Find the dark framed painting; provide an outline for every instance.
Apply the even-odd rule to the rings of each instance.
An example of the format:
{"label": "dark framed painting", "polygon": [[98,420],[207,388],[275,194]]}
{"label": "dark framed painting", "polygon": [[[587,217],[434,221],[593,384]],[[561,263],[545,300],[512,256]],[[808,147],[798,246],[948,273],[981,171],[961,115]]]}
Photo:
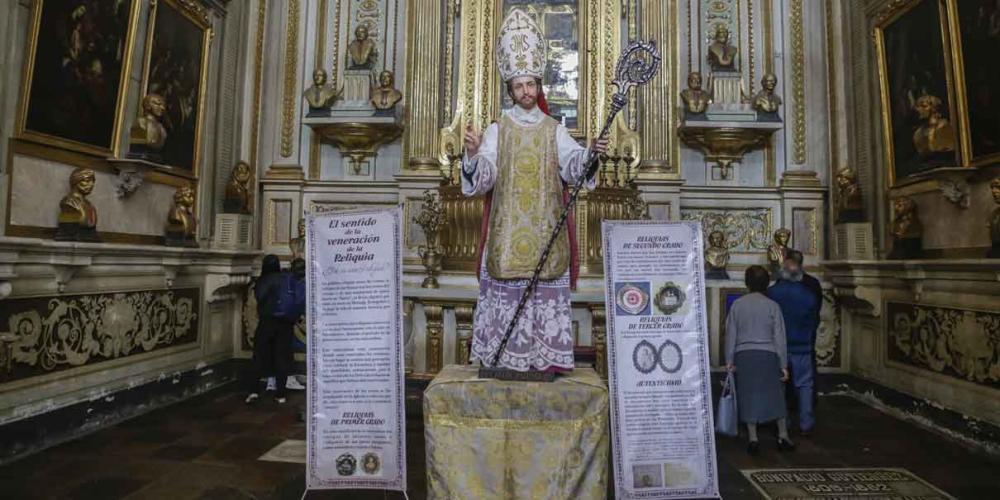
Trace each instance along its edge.
{"label": "dark framed painting", "polygon": [[995,0],[948,0],[948,13],[955,68],[958,111],[961,117],[963,155],[968,165],[978,166],[1000,162],[1000,98],[996,95],[1000,86],[1000,66],[997,62],[1000,52],[1000,3]]}
{"label": "dark framed painting", "polygon": [[164,163],[181,173],[196,177],[200,154],[200,142],[207,77],[207,67],[209,59],[209,45],[212,37],[211,26],[207,11],[194,2],[179,0],[153,0],[150,13],[142,82],[142,97],[152,92],[164,97],[167,109],[162,121],[168,136],[161,151]]}
{"label": "dark framed painting", "polygon": [[140,0],[35,0],[32,4],[29,34],[22,78],[22,92],[17,122],[17,134],[20,138],[67,149],[103,156],[116,156],[123,117]]}
{"label": "dark framed painting", "polygon": [[953,167],[961,165],[959,131],[956,125],[956,109],[945,0],[912,0],[898,4],[896,9],[884,13],[876,23],[875,33],[882,107],[882,124],[890,186],[907,177],[939,167]]}

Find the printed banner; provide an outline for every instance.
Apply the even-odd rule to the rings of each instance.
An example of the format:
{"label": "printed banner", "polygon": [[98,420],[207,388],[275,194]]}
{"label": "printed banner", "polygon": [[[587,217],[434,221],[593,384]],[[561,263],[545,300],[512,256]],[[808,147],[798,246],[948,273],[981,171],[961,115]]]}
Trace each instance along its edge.
{"label": "printed banner", "polygon": [[703,241],[700,224],[696,222],[631,221],[615,222],[605,221],[602,226],[605,261],[608,374],[611,393],[611,422],[616,499],[719,498],[710,387],[709,354],[703,263]]}
{"label": "printed banner", "polygon": [[337,489],[357,488],[406,490],[403,340],[401,309],[401,210],[394,209],[307,215],[307,314],[308,332],[307,489]]}

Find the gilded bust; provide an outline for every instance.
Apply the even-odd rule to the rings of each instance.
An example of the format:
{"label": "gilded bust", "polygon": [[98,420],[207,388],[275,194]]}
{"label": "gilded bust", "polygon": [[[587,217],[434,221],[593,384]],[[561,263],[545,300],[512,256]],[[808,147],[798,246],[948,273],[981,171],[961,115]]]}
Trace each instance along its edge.
{"label": "gilded bust", "polygon": [[710,93],[702,89],[702,76],[700,72],[691,72],[688,76],[688,88],[682,91],[680,95],[684,105],[685,111],[690,114],[701,114],[705,112],[709,103],[712,101]]}
{"label": "gilded bust", "polygon": [[889,231],[893,239],[893,244],[888,259],[910,259],[922,257],[922,238],[923,228],[919,217],[916,203],[910,197],[902,196],[893,200],[894,217]]}
{"label": "gilded bust", "polygon": [[167,133],[161,122],[166,111],[166,103],[164,98],[158,94],[149,93],[142,100],[142,112],[130,129],[129,142],[129,156],[135,158],[147,158],[154,161],[160,161],[159,152],[165,144]]}
{"label": "gilded bust", "polygon": [[728,27],[723,24],[719,24],[716,28],[714,36],[714,42],[708,47],[708,60],[713,71],[735,71],[735,58],[737,53],[737,49],[729,43],[730,33]]}
{"label": "gilded bust", "polygon": [[355,39],[349,44],[348,49],[350,60],[350,64],[349,69],[370,69],[375,59],[376,54],[374,42],[370,39],[368,27],[361,24],[355,31]]}
{"label": "gilded bust", "polygon": [[194,200],[194,190],[189,186],[182,186],[175,191],[173,205],[168,213],[165,238],[166,246],[178,246],[197,247],[197,221],[193,212]]}
{"label": "gilded bust", "polygon": [[1000,176],[992,180],[990,184],[991,193],[994,201],[998,206],[992,213],[989,224],[990,232],[991,248],[987,256],[990,258],[1000,258]]}
{"label": "gilded bust", "polygon": [[725,235],[722,231],[716,230],[711,232],[708,238],[709,246],[706,248],[704,257],[707,270],[706,275],[706,279],[730,279],[726,270],[730,257],[729,249],[726,243],[726,239]]}
{"label": "gilded bust", "polygon": [[837,191],[837,219],[839,223],[856,222],[861,222],[863,217],[863,205],[860,187],[856,172],[847,166],[838,171],[836,175]]}
{"label": "gilded bust", "polygon": [[941,114],[942,101],[939,97],[925,94],[919,97],[914,104],[914,109],[922,122],[920,126],[913,134],[913,143],[919,155],[926,156],[938,153],[955,151],[955,134],[949,120]]}
{"label": "gilded bust", "polygon": [[791,231],[785,228],[780,228],[773,233],[773,242],[768,249],[767,255],[771,270],[775,271],[780,268],[787,254],[788,248],[788,243],[791,235]]}
{"label": "gilded bust", "polygon": [[305,258],[305,234],[306,230],[305,225],[305,218],[303,217],[299,219],[297,230],[297,237],[292,238],[289,242],[289,246],[292,254],[292,259]]}
{"label": "gilded bust", "polygon": [[402,93],[393,87],[394,81],[394,76],[392,72],[388,71],[383,71],[379,74],[378,81],[378,86],[372,89],[370,101],[371,105],[377,110],[377,114],[387,114],[385,112],[391,112],[395,106],[402,98]]}
{"label": "gilded bust", "polygon": [[94,206],[87,200],[87,196],[91,194],[95,185],[96,178],[94,170],[84,167],[78,167],[71,173],[69,181],[71,191],[59,202],[58,224],[54,239],[61,241],[99,241],[96,230],[97,220],[97,212]]}
{"label": "gilded bust", "polygon": [[767,73],[762,77],[761,84],[762,89],[755,94],[752,99],[752,106],[758,113],[771,114],[777,113],[782,102],[781,98],[774,93],[777,83],[777,79],[775,75],[771,73]]}
{"label": "gilded bust", "polygon": [[223,204],[223,213],[252,214],[252,204],[251,171],[250,166],[246,163],[241,161],[236,164],[231,174],[231,177],[225,188]]}
{"label": "gilded bust", "polygon": [[305,91],[303,95],[307,102],[309,109],[308,116],[324,115],[329,114],[329,108],[332,104],[339,94],[332,86],[327,84],[327,74],[325,70],[321,68],[317,68],[313,74],[313,85]]}

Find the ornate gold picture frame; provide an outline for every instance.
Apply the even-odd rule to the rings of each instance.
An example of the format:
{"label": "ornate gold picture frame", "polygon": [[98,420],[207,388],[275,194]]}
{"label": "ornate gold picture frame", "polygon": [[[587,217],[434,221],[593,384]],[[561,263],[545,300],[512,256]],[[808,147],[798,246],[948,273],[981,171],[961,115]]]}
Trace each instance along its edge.
{"label": "ornate gold picture frame", "polygon": [[953,75],[953,66],[945,0],[909,0],[895,3],[880,15],[876,22],[875,31],[876,54],[878,61],[882,124],[888,183],[891,187],[904,178],[940,167],[955,167],[963,164],[959,144],[959,129],[955,126],[959,115],[956,108]]}
{"label": "ornate gold picture frame", "polygon": [[1000,88],[1000,66],[997,62],[1000,51],[1000,5],[994,0],[947,0],[948,23],[952,48],[951,52],[954,66],[957,112],[960,118],[957,123],[961,133],[961,150],[965,165],[976,167],[1000,162],[1000,103],[993,94]]}
{"label": "ornate gold picture frame", "polygon": [[153,92],[159,94],[165,99],[167,106],[164,122],[168,136],[161,153],[171,172],[193,178],[197,178],[200,159],[201,140],[212,31],[208,12],[196,0],[151,0],[140,96]]}
{"label": "ornate gold picture frame", "polygon": [[140,0],[34,0],[31,7],[31,19],[23,69],[20,101],[16,123],[16,136],[21,139],[59,148],[105,157],[118,155]]}

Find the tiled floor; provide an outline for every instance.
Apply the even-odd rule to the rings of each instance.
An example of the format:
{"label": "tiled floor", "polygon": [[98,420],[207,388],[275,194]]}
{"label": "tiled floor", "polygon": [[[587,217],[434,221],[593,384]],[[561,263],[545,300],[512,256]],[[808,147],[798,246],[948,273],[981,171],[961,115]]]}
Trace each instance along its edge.
{"label": "tiled floor", "polygon": [[[298,421],[298,411],[304,404],[303,393],[296,394],[282,407],[265,398],[251,408],[243,404],[241,395],[232,385],[168,408],[162,409],[0,468],[0,498],[12,500],[42,498],[75,499],[299,499],[303,494],[304,466],[300,464],[258,461],[258,457],[286,439],[304,439],[305,426]],[[903,467],[959,499],[1000,498],[1000,461],[979,455],[932,433],[885,415],[845,396],[829,396],[820,399],[821,427],[811,439],[797,438],[798,451],[780,455],[771,444],[771,432],[762,431],[762,453],[755,458],[745,454],[743,441],[718,439],[719,471],[724,499],[759,498],[739,469],[778,467]],[[411,416],[408,425],[409,498],[416,500],[425,498],[423,431],[419,416]],[[368,499],[403,498],[398,494],[378,492],[310,492],[308,499]]]}

